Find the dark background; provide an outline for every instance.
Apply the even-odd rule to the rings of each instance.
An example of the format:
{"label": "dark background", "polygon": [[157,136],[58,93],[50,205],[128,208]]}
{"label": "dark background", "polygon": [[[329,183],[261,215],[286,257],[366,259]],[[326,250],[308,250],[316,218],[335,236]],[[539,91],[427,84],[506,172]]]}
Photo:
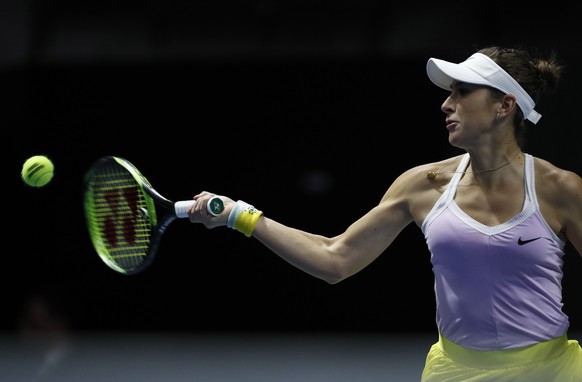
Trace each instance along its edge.
{"label": "dark background", "polygon": [[[409,167],[452,155],[440,106],[447,94],[427,80],[425,62],[431,56],[459,62],[481,46],[497,44],[536,47],[547,53],[554,48],[567,66],[559,91],[536,108],[544,117],[530,133],[527,151],[582,175],[581,135],[578,114],[581,79],[578,40],[579,23],[571,10],[480,9],[452,4],[394,7],[383,1],[139,1],[39,1],[3,0],[0,6],[0,93],[3,99],[0,123],[5,144],[5,242],[0,271],[2,298],[1,331],[16,331],[26,303],[35,293],[44,292],[64,311],[74,329],[82,331],[245,331],[434,332],[434,296],[429,254],[419,228],[410,225],[378,260],[360,273],[336,285],[329,285],[288,265],[257,242],[226,228],[209,229],[178,220],[168,230],[154,264],[140,275],[123,276],[107,268],[92,249],[85,226],[82,205],[83,174],[102,155],[119,155],[132,161],[161,193],[174,200],[188,199],[203,189],[252,203],[270,216],[288,225],[329,236],[336,235],[377,203],[393,179]],[[582,260],[570,247],[565,259],[564,297],[574,330],[582,327],[580,280]],[[23,161],[34,154],[47,154],[55,163],[56,175],[49,185],[38,190],[25,186],[19,177]]]}

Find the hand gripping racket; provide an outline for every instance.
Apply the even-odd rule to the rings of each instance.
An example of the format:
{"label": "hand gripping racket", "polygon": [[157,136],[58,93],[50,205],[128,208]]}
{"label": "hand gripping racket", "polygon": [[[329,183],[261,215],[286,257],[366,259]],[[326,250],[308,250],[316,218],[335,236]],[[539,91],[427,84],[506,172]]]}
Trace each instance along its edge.
{"label": "hand gripping racket", "polygon": [[[173,202],[158,193],[135,166],[125,159],[113,156],[105,156],[96,161],[85,174],[84,183],[84,212],[90,238],[97,253],[107,266],[117,272],[128,275],[141,272],[152,263],[166,228],[177,218],[187,218],[189,209],[197,202],[193,200]],[[215,196],[208,204],[208,212],[216,216],[224,210],[223,200]],[[162,208],[166,213],[158,218],[158,207]]]}

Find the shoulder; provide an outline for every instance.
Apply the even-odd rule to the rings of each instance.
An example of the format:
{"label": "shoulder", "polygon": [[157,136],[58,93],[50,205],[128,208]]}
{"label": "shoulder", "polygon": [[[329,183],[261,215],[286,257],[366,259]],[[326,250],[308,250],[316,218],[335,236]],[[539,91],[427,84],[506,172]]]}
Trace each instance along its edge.
{"label": "shoulder", "polygon": [[582,177],[572,171],[561,168],[542,158],[534,157],[534,164],[536,180],[536,187],[544,195],[558,202],[561,201],[565,202],[572,201],[582,202]]}
{"label": "shoulder", "polygon": [[[432,208],[447,186],[463,155],[457,156],[440,161],[418,165],[402,173],[390,186],[383,197],[382,202],[392,205],[399,205],[409,213],[419,225]],[[433,179],[428,175],[433,172],[438,173],[437,177]]]}
{"label": "shoulder", "polygon": [[461,154],[456,156],[451,157],[438,161],[419,165],[410,169],[402,174],[397,181],[401,178],[408,183],[422,187],[433,188],[436,186],[444,184],[448,184],[453,175],[456,171],[462,159],[465,154]]}
{"label": "shoulder", "polygon": [[422,164],[418,165],[407,170],[400,174],[394,181],[390,187],[390,189],[397,188],[412,189],[430,187],[431,183],[429,180],[431,173],[435,173],[442,170],[443,167],[447,165],[447,163],[453,160],[453,158],[449,158],[441,161]]}
{"label": "shoulder", "polygon": [[538,157],[534,157],[534,165],[537,181],[541,181],[545,184],[552,185],[562,189],[572,189],[572,191],[580,191],[580,187],[582,186],[582,178],[576,173],[572,171],[560,168],[547,160]]}

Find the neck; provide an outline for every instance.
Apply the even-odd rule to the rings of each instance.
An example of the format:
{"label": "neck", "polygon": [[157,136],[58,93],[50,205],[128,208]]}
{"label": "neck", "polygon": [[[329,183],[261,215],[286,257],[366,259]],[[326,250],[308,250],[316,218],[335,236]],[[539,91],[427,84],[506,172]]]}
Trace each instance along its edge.
{"label": "neck", "polygon": [[483,164],[479,166],[475,166],[475,161],[471,157],[471,171],[465,171],[465,173],[488,173],[496,171],[502,168],[507,166],[520,157],[522,153],[520,149],[516,153],[509,157],[511,158],[500,163],[493,165],[487,165]]}
{"label": "neck", "polygon": [[[509,165],[523,154],[521,150],[518,150],[517,153],[512,156],[511,159],[505,161],[495,166],[482,168],[483,169],[474,169],[473,162],[471,165],[472,170],[458,171],[444,171],[443,169],[447,168],[451,163],[455,159],[453,158],[438,171],[431,171],[427,173],[427,179],[431,180],[435,180],[439,174],[449,173],[454,174],[454,173],[471,174],[481,174],[492,173],[497,171]],[[472,163],[473,161],[471,158]]]}

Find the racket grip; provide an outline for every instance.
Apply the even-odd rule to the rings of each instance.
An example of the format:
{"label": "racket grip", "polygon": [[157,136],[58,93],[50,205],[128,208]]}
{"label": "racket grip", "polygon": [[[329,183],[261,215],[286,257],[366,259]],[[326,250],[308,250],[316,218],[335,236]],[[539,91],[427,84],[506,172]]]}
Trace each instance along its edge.
{"label": "racket grip", "polygon": [[[188,218],[188,213],[192,206],[196,204],[196,200],[187,200],[183,201],[179,201],[174,204],[175,213],[178,218]],[[224,203],[220,197],[216,196],[208,201],[207,205],[207,209],[210,214],[214,216],[220,215],[224,209]]]}

